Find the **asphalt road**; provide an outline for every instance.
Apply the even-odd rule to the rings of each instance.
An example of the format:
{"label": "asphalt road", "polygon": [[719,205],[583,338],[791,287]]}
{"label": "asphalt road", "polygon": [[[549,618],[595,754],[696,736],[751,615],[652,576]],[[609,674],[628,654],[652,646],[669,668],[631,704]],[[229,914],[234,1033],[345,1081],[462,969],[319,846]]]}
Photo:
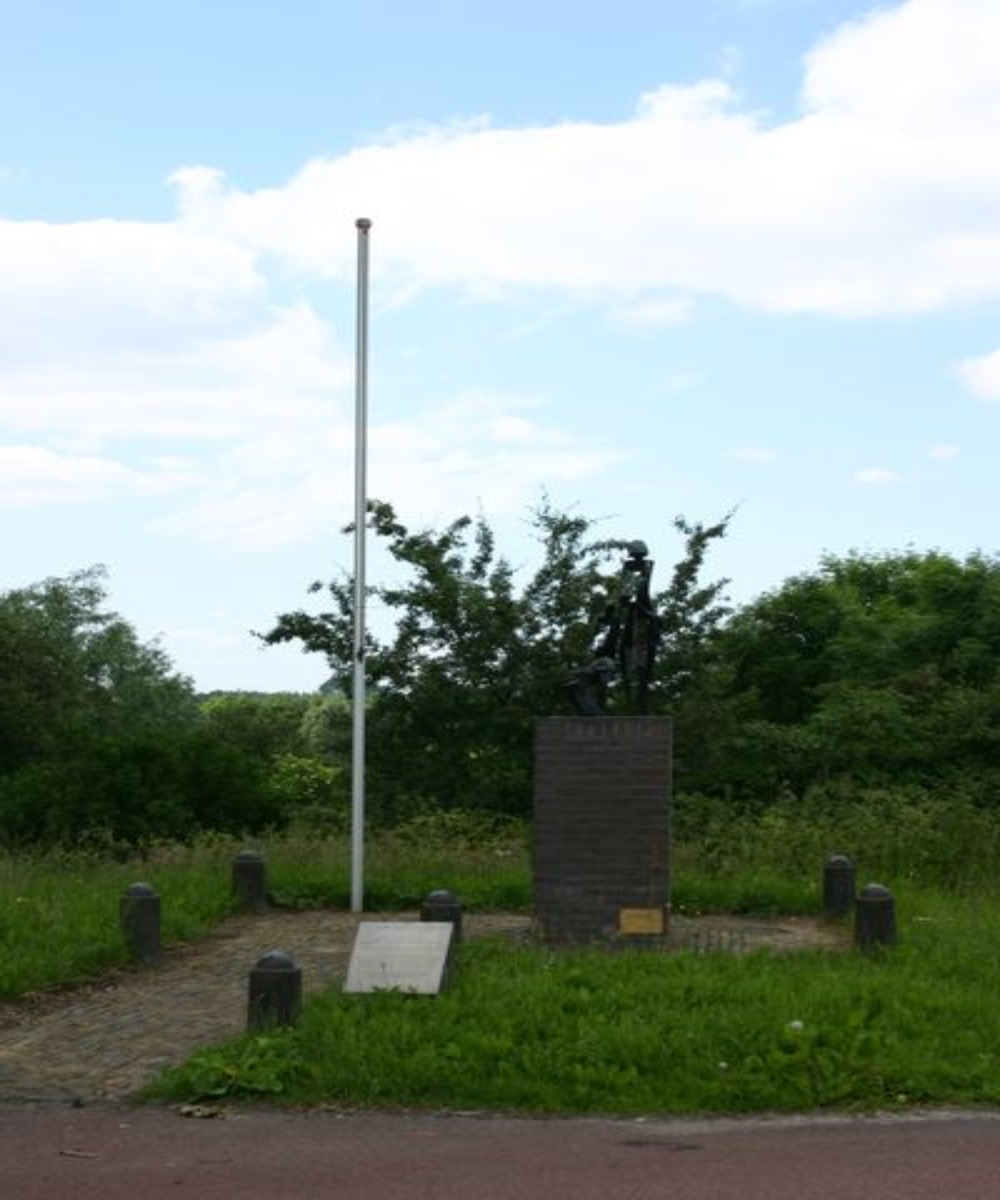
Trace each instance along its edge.
{"label": "asphalt road", "polygon": [[34,1107],[0,1109],[0,1196],[5,1200],[159,1200],[186,1196],[230,1200],[338,1200],[360,1198],[394,1200],[606,1200],[610,1198],[691,1200],[986,1200],[1000,1196],[1000,1113],[934,1114],[912,1117],[685,1121],[566,1119],[514,1119],[497,1117],[318,1113],[299,1115],[257,1110],[210,1119],[189,1118],[164,1109]]}

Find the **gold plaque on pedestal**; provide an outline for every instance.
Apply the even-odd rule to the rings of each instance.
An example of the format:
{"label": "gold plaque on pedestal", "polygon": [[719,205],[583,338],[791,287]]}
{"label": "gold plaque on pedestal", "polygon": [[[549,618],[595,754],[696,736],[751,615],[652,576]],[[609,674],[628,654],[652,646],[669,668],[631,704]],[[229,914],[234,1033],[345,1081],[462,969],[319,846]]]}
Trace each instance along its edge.
{"label": "gold plaque on pedestal", "polygon": [[624,908],[619,911],[619,935],[663,935],[665,931],[665,914],[663,908],[651,907],[649,908]]}

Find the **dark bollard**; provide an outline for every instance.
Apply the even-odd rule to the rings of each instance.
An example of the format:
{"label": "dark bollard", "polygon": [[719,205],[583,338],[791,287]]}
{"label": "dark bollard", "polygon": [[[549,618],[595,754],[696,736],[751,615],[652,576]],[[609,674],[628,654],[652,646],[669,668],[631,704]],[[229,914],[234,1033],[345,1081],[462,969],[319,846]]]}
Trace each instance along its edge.
{"label": "dark bollard", "polygon": [[301,1011],[302,983],[302,971],[290,956],[281,951],[272,951],[259,959],[249,976],[247,1027],[249,1031],[260,1031],[276,1025],[293,1025]]}
{"label": "dark bollard", "polygon": [[241,909],[260,915],[268,911],[266,887],[266,870],[263,856],[253,851],[244,850],[237,854],[232,864],[232,890],[239,900]]}
{"label": "dark bollard", "polygon": [[826,915],[832,917],[842,917],[849,913],[855,902],[856,878],[855,866],[851,859],[842,855],[833,855],[825,862],[823,874],[823,907]]}
{"label": "dark bollard", "polygon": [[857,948],[863,952],[867,952],[877,947],[894,945],[897,939],[895,917],[895,904],[894,899],[888,889],[875,883],[866,886],[857,898],[855,908],[855,941]]}
{"label": "dark bollard", "polygon": [[127,888],[120,900],[120,925],[131,955],[139,961],[147,965],[154,965],[161,961],[162,955],[160,927],[161,909],[160,898],[151,885],[138,881]]}
{"label": "dark bollard", "polygon": [[462,906],[457,896],[448,890],[436,890],[429,893],[422,902],[419,919],[423,922],[451,922],[453,926],[452,944],[456,944],[461,940],[462,928]]}

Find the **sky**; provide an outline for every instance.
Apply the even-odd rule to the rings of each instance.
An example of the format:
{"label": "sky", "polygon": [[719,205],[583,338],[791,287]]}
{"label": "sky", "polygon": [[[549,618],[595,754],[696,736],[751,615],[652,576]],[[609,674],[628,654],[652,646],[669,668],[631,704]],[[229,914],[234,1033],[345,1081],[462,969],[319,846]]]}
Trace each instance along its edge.
{"label": "sky", "polygon": [[[558,0],[381,2],[275,0],[0,0],[0,591],[104,563],[112,605],[202,689],[313,690],[327,677],[326,663],[293,647],[264,648],[254,636],[287,610],[316,606],[307,585],[350,572],[353,543],[339,531],[354,512],[356,218],[371,219],[367,493],[394,504],[403,522],[422,529],[481,511],[495,527],[500,548],[522,570],[534,561],[527,516],[542,499],[598,519],[598,536],[647,540],[662,584],[681,549],[671,519],[712,521],[737,510],[708,567],[741,603],[817,567],[823,554],[939,549],[958,555],[997,551],[997,449],[1000,430],[1000,4],[993,0]],[[372,551],[368,582],[389,578],[391,567]]]}

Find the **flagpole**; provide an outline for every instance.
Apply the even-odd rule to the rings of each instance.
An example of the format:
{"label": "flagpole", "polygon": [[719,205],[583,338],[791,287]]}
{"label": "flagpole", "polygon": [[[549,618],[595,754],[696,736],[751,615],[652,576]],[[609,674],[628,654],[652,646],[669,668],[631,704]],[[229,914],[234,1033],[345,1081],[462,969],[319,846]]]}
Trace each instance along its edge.
{"label": "flagpole", "polygon": [[357,294],[356,327],[354,572],[354,621],[352,709],[352,837],[351,912],[361,913],[364,906],[365,757],[365,605],[366,601],[365,548],[367,506],[366,483],[367,448],[367,353],[368,331],[368,260],[370,219],[360,218],[356,221],[357,237]]}

